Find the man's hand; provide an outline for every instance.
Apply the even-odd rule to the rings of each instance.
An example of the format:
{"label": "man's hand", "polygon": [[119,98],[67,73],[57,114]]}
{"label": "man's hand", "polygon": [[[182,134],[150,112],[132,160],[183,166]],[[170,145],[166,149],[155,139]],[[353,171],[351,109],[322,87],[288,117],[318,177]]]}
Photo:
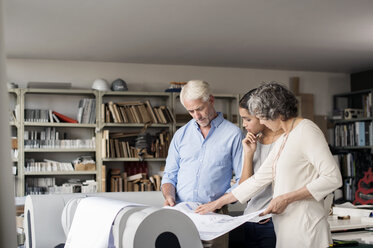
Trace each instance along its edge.
{"label": "man's hand", "polygon": [[166,197],[164,202],[164,206],[169,206],[173,207],[175,204],[175,199],[172,197]]}
{"label": "man's hand", "polygon": [[162,192],[165,199],[164,206],[171,206],[171,207],[175,205],[175,187],[170,183],[166,183],[162,185]]}

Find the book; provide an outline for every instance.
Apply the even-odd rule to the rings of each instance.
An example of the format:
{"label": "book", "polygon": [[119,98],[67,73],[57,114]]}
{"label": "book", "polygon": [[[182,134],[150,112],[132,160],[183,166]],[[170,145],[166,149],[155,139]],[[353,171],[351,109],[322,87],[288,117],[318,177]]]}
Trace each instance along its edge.
{"label": "book", "polygon": [[156,187],[155,189],[156,191],[160,191],[161,189],[161,179],[160,175],[153,175],[154,179],[155,179],[155,183]]}
{"label": "book", "polygon": [[85,99],[80,99],[78,106],[78,110],[77,119],[78,123],[82,123],[83,111]]}
{"label": "book", "polygon": [[78,121],[66,116],[59,113],[55,111],[53,111],[51,112],[59,118],[59,120],[70,123],[78,123]]}
{"label": "book", "polygon": [[156,116],[153,110],[153,108],[149,100],[146,100],[145,103],[146,109],[147,107],[148,112],[150,115],[152,119],[152,122],[156,124],[158,123],[157,117]]}
{"label": "book", "polygon": [[160,110],[165,118],[167,124],[168,123],[172,123],[173,121],[172,116],[171,118],[171,114],[166,106],[160,106]]}
{"label": "book", "polygon": [[129,176],[127,178],[128,181],[134,181],[140,179],[142,179],[144,177],[144,173],[137,173],[137,174]]}
{"label": "book", "polygon": [[149,177],[150,185],[151,189],[149,190],[156,190],[156,184],[155,180],[153,176],[151,176]]}
{"label": "book", "polygon": [[134,117],[135,121],[135,123],[141,123],[142,121],[141,116],[140,118],[140,114],[137,109],[136,106],[131,106],[129,107],[131,112]]}
{"label": "book", "polygon": [[113,102],[109,102],[108,105],[108,107],[110,111],[112,118],[114,121],[114,123],[119,123],[118,117],[117,117],[114,109]]}
{"label": "book", "polygon": [[90,99],[91,105],[92,105],[91,107],[91,111],[89,115],[89,124],[94,124],[96,121],[96,103],[94,99]]}
{"label": "book", "polygon": [[112,117],[111,112],[108,105],[107,104],[103,104],[105,109],[105,117],[104,121],[105,120],[104,122],[106,123],[110,123],[114,121]]}
{"label": "book", "polygon": [[358,146],[365,146],[365,136],[366,138],[365,131],[365,122],[355,122],[356,128],[356,132],[357,142],[356,142]]}
{"label": "book", "polygon": [[134,116],[131,110],[130,106],[124,106],[124,109],[127,116],[129,120],[129,123],[136,123],[135,117]]}
{"label": "book", "polygon": [[123,123],[124,122],[121,114],[119,108],[118,110],[119,106],[118,108],[117,104],[114,103],[113,105],[114,113],[116,116],[119,123]]}
{"label": "book", "polygon": [[123,119],[124,124],[125,123],[128,123],[129,122],[129,118],[128,118],[124,107],[120,106],[122,107],[119,107],[119,111]]}
{"label": "book", "polygon": [[124,186],[123,191],[126,192],[128,191],[128,186],[127,173],[125,172],[122,173],[123,183],[123,188]]}
{"label": "book", "polygon": [[163,124],[163,121],[160,115],[159,114],[158,107],[153,107],[153,110],[157,119],[157,123],[159,123]]}
{"label": "book", "polygon": [[49,121],[50,123],[54,123],[52,110],[49,110]]}

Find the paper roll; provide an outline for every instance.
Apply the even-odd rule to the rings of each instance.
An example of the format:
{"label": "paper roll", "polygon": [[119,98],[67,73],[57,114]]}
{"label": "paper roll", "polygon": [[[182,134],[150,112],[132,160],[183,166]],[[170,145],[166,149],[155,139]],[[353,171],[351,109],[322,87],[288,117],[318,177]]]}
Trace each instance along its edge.
{"label": "paper roll", "polygon": [[70,199],[66,204],[62,212],[61,217],[61,221],[62,227],[66,236],[66,238],[68,234],[71,227],[72,222],[78,205],[81,199],[85,198],[87,196],[81,196],[83,197],[74,198]]}
{"label": "paper roll", "polygon": [[109,198],[99,197],[85,197],[79,201],[79,203],[76,208],[74,216],[65,244],[65,248],[108,248],[112,225],[118,213],[124,208],[135,206],[139,206],[140,204],[121,201]]}
{"label": "paper roll", "polygon": [[176,247],[187,248],[191,247],[196,248],[202,248],[202,244],[197,230],[191,219],[184,214],[176,210],[168,209],[162,209],[151,207],[135,212],[129,216],[123,233],[122,242],[122,247],[130,248],[159,247]]}
{"label": "paper roll", "polygon": [[25,221],[24,225],[25,229],[25,247],[54,247],[60,243],[64,243],[66,238],[61,225],[61,213],[65,205],[66,199],[69,199],[70,195],[63,196],[59,195],[47,195],[49,197],[34,195],[32,196],[27,196],[25,203]]}
{"label": "paper roll", "polygon": [[116,248],[126,248],[122,246],[122,236],[126,227],[127,221],[130,216],[134,213],[138,211],[140,211],[146,208],[148,206],[143,206],[145,207],[128,207],[121,210],[118,214],[114,222],[113,229],[113,233],[114,243]]}

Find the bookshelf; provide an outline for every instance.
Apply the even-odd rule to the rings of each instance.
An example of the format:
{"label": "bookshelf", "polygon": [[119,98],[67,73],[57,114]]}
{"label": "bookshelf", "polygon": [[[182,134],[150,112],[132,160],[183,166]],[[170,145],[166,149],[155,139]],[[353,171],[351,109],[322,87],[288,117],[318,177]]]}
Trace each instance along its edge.
{"label": "bookshelf", "polygon": [[[99,127],[100,131],[98,135],[100,141],[100,154],[98,158],[98,163],[101,168],[101,191],[105,191],[110,192],[130,190],[155,190],[157,187],[150,182],[154,175],[160,176],[158,173],[165,164],[167,153],[169,143],[173,134],[174,127],[173,114],[172,110],[173,102],[172,94],[164,92],[111,92],[99,92],[99,102],[100,110]],[[146,176],[142,177],[139,182],[135,183],[128,181],[129,176],[145,172]],[[143,137],[143,144],[139,141],[138,137]],[[157,151],[162,148],[162,152]]]}
{"label": "bookshelf", "polygon": [[22,151],[22,141],[18,138],[21,132],[20,127],[20,106],[21,104],[20,89],[8,89],[9,101],[9,123],[11,131],[12,143],[11,152],[11,156],[14,179],[14,191],[16,195],[21,195],[21,189],[19,186],[23,179],[19,172],[22,162],[23,157],[20,155]]}
{"label": "bookshelf", "polygon": [[[110,177],[122,180],[120,187],[124,190],[154,190],[157,182],[159,190],[160,177],[159,173],[165,165],[169,143],[175,131],[191,119],[189,115],[179,102],[179,93],[157,92],[121,92],[72,89],[26,89],[9,89],[10,103],[10,110],[17,112],[17,119],[10,119],[9,124],[12,130],[12,136],[17,137],[18,153],[18,158],[13,160],[13,164],[17,167],[16,182],[16,193],[18,197],[31,193],[29,184],[40,183],[50,186],[54,184],[59,186],[71,180],[95,180],[98,191],[111,191]],[[90,156],[95,160],[96,169],[91,171],[63,170],[65,171],[46,170],[49,164],[42,164],[45,159],[63,163],[70,162],[80,156]],[[241,124],[237,114],[239,95],[229,94],[216,94],[215,106],[218,112],[222,112],[227,119],[241,127]],[[125,176],[130,178],[134,174],[143,173],[141,179],[134,185],[124,186],[124,172],[129,173]],[[85,121],[81,123],[55,122],[54,111],[71,119]],[[59,141],[45,141],[42,136],[57,137]],[[117,139],[124,143],[115,143],[110,147],[110,138]],[[139,134],[143,134],[143,138],[147,142],[138,141]],[[128,137],[127,154],[125,157],[124,148]],[[94,110],[87,107],[92,101],[95,105]],[[51,193],[64,192],[59,189],[53,188]],[[36,193],[46,192],[36,187]],[[111,149],[117,150],[114,154],[109,153]],[[177,116],[182,116],[182,120],[177,120]],[[82,113],[90,112],[88,117]],[[62,145],[63,141],[71,146]],[[117,148],[122,148],[122,154]],[[138,151],[143,151],[139,157]],[[109,140],[104,141],[107,135]],[[83,147],[78,145],[84,143]]]}
{"label": "bookshelf", "polygon": [[[96,147],[97,107],[97,91],[90,90],[60,89],[20,89],[20,118],[21,122],[20,127],[21,131],[18,136],[21,141],[21,151],[22,162],[19,171],[18,195],[24,195],[32,193],[37,194],[41,192],[55,192],[59,190],[55,188],[46,190],[39,190],[47,185],[50,186],[57,185],[62,189],[62,185],[73,179],[73,184],[80,183],[86,180],[93,180],[98,181],[97,173],[98,169],[96,164],[96,170],[92,171],[77,171],[71,166],[68,171],[62,168],[62,163],[69,163],[78,157],[83,156],[88,156],[95,160],[97,151]],[[69,118],[74,119],[82,118],[84,113],[84,123],[74,123],[62,122],[62,119],[53,116],[55,112]],[[84,99],[90,99],[83,107]],[[49,184],[46,182],[54,182]],[[79,111],[81,115],[79,118]]]}
{"label": "bookshelf", "polygon": [[344,183],[343,186],[343,200],[353,202],[355,199],[355,193],[357,189],[357,182],[364,176],[364,172],[373,167],[373,109],[372,104],[373,96],[373,88],[368,90],[356,91],[347,93],[339,94],[333,96],[333,112],[332,121],[334,130],[334,142],[332,147],[334,155],[337,155],[341,167],[341,171]]}

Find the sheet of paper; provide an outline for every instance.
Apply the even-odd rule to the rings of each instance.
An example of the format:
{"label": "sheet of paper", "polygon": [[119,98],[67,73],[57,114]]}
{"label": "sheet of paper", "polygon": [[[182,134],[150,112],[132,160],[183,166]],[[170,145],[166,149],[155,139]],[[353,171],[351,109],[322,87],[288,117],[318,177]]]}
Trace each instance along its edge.
{"label": "sheet of paper", "polygon": [[232,217],[232,216],[214,213],[210,213],[203,215],[198,214],[193,211],[201,204],[194,202],[182,202],[173,207],[164,207],[167,208],[174,209],[182,212],[188,216],[194,223],[199,233],[201,240],[211,240],[220,236],[232,230],[237,227],[246,222],[258,222],[261,220],[271,217],[271,215],[260,216],[258,215],[264,211],[264,209],[253,213],[240,216],[236,217]]}
{"label": "sheet of paper", "polygon": [[108,246],[110,231],[114,220],[119,211],[125,207],[134,206],[143,206],[140,204],[132,203],[101,197],[86,197],[80,201],[76,210],[72,224],[66,241],[65,248],[107,248]]}

